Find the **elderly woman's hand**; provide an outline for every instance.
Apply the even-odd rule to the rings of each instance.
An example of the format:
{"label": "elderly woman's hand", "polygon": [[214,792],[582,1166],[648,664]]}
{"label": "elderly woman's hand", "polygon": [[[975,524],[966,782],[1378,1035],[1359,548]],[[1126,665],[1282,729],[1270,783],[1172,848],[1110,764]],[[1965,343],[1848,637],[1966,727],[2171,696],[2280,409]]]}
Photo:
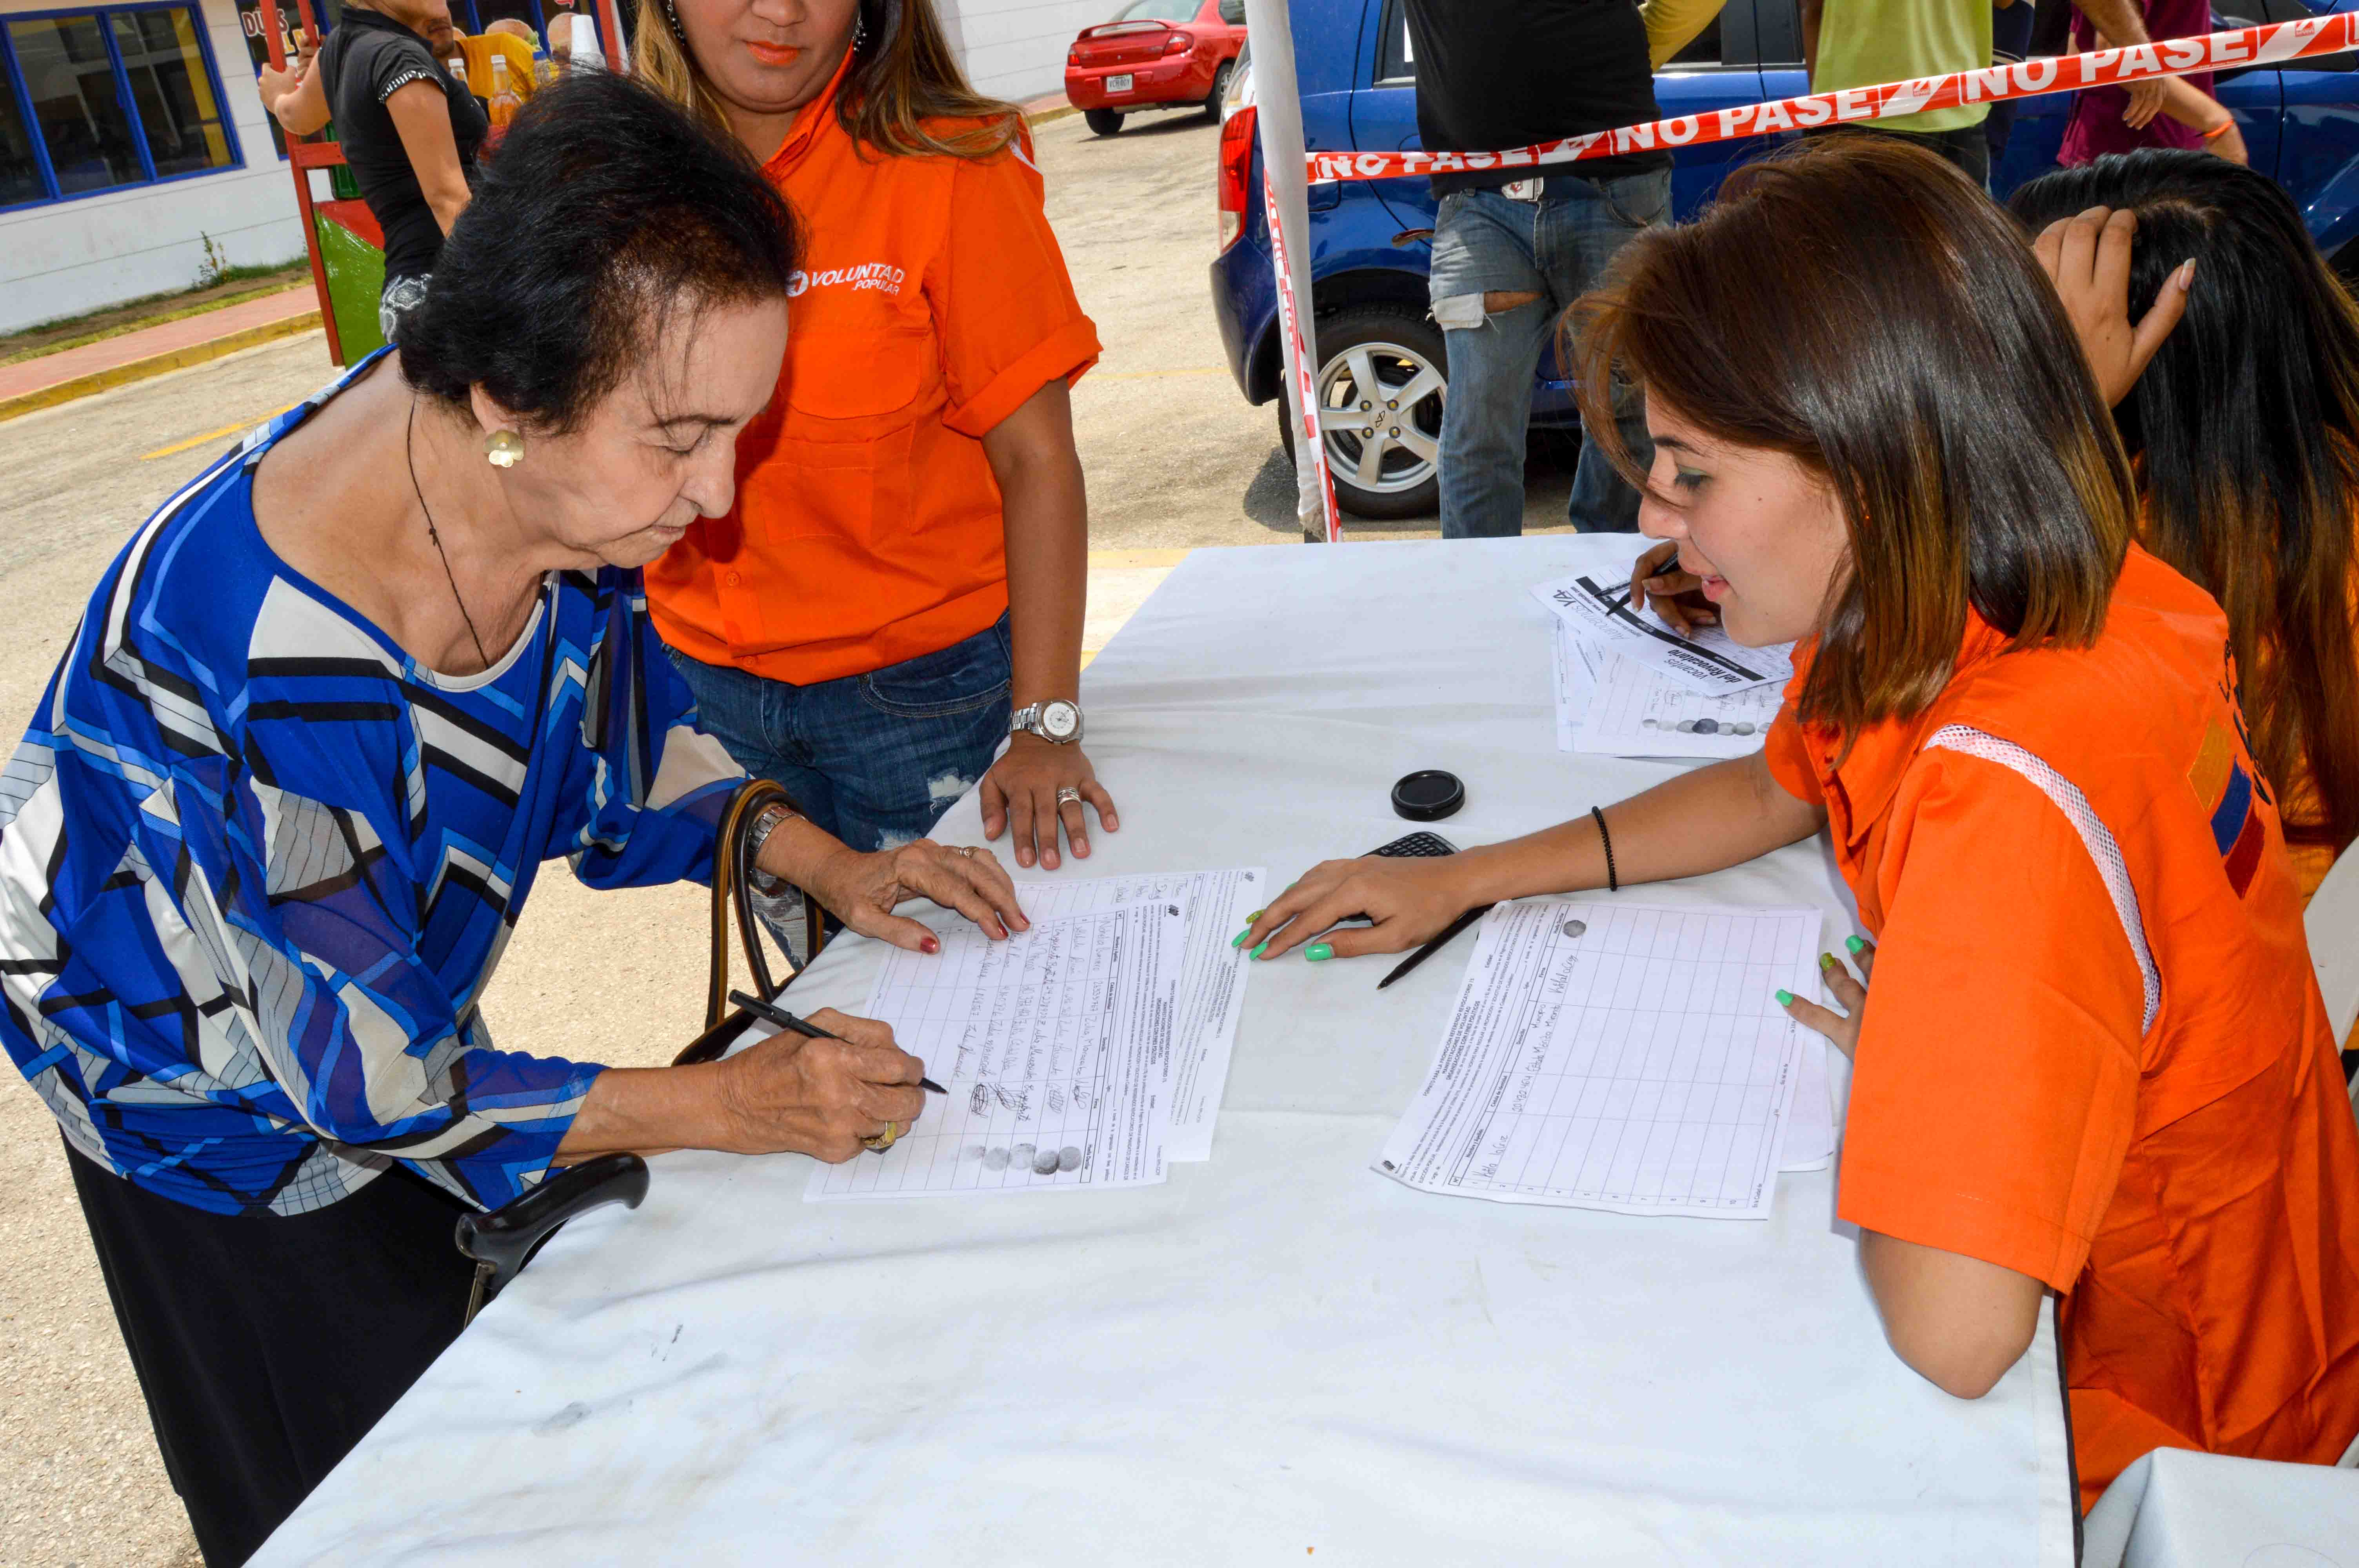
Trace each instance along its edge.
{"label": "elderly woman's hand", "polygon": [[919,895],[965,915],[996,941],[1030,925],[1020,908],[1012,880],[990,850],[974,846],[949,847],[920,839],[895,849],[864,855],[846,849],[828,860],[802,884],[850,929],[913,951],[934,952],[940,945],[931,932],[919,922],[892,913],[899,903]]}
{"label": "elderly woman's hand", "polygon": [[889,1024],[847,1016],[830,1010],[816,1011],[808,1022],[842,1038],[810,1039],[782,1033],[759,1042],[718,1064],[721,1129],[714,1146],[743,1153],[804,1152],[829,1162],[841,1162],[862,1152],[862,1140],[904,1133],[921,1113],[926,1097],[919,1085],[925,1065],[896,1047]]}

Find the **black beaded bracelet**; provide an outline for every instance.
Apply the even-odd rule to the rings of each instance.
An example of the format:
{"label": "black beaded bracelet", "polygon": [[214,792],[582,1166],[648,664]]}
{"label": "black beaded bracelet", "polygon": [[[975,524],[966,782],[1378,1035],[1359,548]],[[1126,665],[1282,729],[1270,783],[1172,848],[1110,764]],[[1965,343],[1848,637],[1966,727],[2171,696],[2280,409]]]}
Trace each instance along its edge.
{"label": "black beaded bracelet", "polygon": [[1619,886],[1610,834],[1601,807],[1593,806],[1590,814],[1595,820],[1599,829],[1606,864],[1608,889],[1609,892],[1618,892]]}

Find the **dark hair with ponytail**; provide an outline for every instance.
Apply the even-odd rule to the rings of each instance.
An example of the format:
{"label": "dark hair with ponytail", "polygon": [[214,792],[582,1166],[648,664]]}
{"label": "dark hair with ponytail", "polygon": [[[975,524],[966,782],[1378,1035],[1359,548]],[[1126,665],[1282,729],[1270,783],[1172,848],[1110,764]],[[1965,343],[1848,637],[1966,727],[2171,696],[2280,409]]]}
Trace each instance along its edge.
{"label": "dark hair with ponytail", "polygon": [[2185,316],[2114,413],[2125,444],[2139,468],[2146,546],[2215,597],[2226,611],[2256,760],[2280,794],[2288,841],[2342,849],[2359,836],[2359,652],[2354,639],[2354,532],[2359,524],[2359,309],[2313,243],[2292,200],[2269,178],[2202,151],[2144,149],[2044,177],[2023,187],[2010,205],[2032,231],[2099,204],[2136,213],[2129,299],[2133,320],[2147,312],[2168,276],[2190,257],[2197,263]]}
{"label": "dark hair with ponytail", "polygon": [[405,378],[449,404],[462,404],[475,385],[526,421],[558,433],[575,428],[670,325],[713,307],[786,297],[802,249],[793,212],[736,143],[711,133],[650,89],[609,72],[582,72],[539,91],[514,121],[441,249],[424,302],[405,317],[397,350]]}

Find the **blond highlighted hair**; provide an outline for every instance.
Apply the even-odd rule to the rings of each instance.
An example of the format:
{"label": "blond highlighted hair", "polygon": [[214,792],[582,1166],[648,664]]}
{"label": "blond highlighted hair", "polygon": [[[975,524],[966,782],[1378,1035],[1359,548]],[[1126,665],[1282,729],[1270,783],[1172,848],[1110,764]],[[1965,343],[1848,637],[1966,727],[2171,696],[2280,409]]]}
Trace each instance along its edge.
{"label": "blond highlighted hair", "polygon": [[[950,48],[930,0],[860,0],[868,36],[857,49],[833,107],[838,121],[861,148],[893,156],[939,155],[977,159],[995,156],[1018,139],[1024,122],[1016,105],[978,93],[967,81]],[[635,73],[638,79],[725,135],[730,129],[723,106],[665,14],[662,0],[641,0],[633,50]]]}

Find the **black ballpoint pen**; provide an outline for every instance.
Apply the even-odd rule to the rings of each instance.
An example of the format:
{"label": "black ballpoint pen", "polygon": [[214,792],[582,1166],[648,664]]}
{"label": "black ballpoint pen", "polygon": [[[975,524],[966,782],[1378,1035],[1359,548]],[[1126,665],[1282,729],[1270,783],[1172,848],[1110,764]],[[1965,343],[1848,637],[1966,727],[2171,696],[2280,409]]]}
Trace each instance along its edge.
{"label": "black ballpoint pen", "polygon": [[[728,994],[731,1000],[747,1011],[785,1030],[803,1037],[840,1040],[843,1038],[808,1022],[790,1012],[743,991],[733,990]],[[929,1078],[921,1076],[919,1087],[937,1094],[948,1094],[945,1088]]]}
{"label": "black ballpoint pen", "polygon": [[1482,917],[1493,905],[1486,904],[1468,910],[1436,935],[1419,947],[1382,979],[1376,989],[1382,989],[1407,975],[1430,957]]}

